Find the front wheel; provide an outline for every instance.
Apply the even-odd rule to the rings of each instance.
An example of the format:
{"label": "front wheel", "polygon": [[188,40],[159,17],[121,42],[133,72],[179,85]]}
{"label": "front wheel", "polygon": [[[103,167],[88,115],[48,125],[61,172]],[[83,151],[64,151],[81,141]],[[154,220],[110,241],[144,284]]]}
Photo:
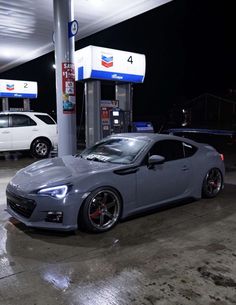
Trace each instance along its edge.
{"label": "front wheel", "polygon": [[46,158],[48,157],[50,152],[51,146],[49,141],[45,139],[37,139],[35,140],[34,140],[31,146],[31,147],[30,151],[33,156],[37,158]]}
{"label": "front wheel", "polygon": [[202,189],[202,196],[206,198],[212,198],[218,195],[218,194],[222,188],[223,182],[223,180],[221,172],[218,168],[213,168],[209,170],[204,179]]}
{"label": "front wheel", "polygon": [[82,208],[79,219],[79,225],[83,225],[81,226],[88,231],[100,233],[98,232],[104,232],[110,229],[116,225],[120,217],[121,211],[121,199],[117,191],[113,189],[108,187],[99,188],[91,193],[86,200]]}

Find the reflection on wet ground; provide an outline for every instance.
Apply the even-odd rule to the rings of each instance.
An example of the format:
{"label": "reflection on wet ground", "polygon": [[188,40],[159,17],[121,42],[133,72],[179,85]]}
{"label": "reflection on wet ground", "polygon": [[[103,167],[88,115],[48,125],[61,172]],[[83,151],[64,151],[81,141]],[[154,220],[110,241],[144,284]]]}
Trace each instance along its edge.
{"label": "reflection on wet ground", "polygon": [[[236,185],[236,171],[227,171],[225,190],[215,199],[183,203],[170,208],[158,209],[154,212],[124,221],[105,234],[89,234],[79,231],[72,233],[63,233],[31,229],[11,218],[5,210],[5,187],[8,181],[18,169],[31,163],[35,159],[25,158],[18,160],[0,160],[0,296],[0,305],[49,305],[53,304],[88,305],[158,304],[174,305],[201,304],[220,305],[235,304],[236,296],[236,266],[235,262],[236,252],[236,207],[235,203]],[[234,161],[227,167],[234,169]]]}

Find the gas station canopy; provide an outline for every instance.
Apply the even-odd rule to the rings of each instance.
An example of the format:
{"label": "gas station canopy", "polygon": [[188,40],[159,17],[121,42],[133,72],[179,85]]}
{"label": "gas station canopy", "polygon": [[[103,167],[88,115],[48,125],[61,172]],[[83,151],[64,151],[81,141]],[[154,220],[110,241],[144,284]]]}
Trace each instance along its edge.
{"label": "gas station canopy", "polygon": [[[0,73],[50,52],[54,49],[53,40],[53,0],[1,0],[0,5]],[[155,8],[172,0],[121,0],[117,1],[109,0],[74,0],[75,18],[79,24],[79,29],[75,39],[81,39],[99,31]]]}

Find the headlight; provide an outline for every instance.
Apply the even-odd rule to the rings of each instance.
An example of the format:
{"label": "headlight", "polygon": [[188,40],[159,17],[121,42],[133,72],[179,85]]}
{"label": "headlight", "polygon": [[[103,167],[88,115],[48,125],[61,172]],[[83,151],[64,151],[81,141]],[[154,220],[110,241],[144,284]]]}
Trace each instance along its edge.
{"label": "headlight", "polygon": [[61,185],[63,186],[58,186],[46,188],[44,188],[38,191],[37,193],[40,195],[50,196],[54,198],[61,199],[65,197],[67,193],[69,188],[68,185]]}

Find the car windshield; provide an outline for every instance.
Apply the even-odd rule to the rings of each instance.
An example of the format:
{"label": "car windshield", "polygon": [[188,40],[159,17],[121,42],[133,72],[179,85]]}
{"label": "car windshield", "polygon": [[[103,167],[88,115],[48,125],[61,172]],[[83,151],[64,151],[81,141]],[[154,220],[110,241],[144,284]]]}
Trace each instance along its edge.
{"label": "car windshield", "polygon": [[148,143],[148,139],[142,138],[143,139],[131,138],[123,138],[116,137],[112,138],[108,138],[95,144],[95,145],[83,151],[80,155],[84,159],[101,162],[106,162],[126,164],[132,163],[135,159]]}

